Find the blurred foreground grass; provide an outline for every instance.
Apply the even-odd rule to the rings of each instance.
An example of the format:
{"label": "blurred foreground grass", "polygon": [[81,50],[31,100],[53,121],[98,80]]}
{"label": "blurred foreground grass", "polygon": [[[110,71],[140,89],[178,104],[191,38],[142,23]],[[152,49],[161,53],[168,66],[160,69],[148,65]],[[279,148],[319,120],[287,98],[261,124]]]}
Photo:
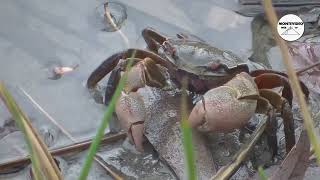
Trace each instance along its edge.
{"label": "blurred foreground grass", "polygon": [[23,133],[25,141],[26,142],[32,164],[32,174],[34,179],[39,180],[47,179],[50,180],[58,180],[62,179],[60,171],[57,165],[49,152],[47,147],[41,139],[34,128],[32,126],[29,119],[23,112],[17,104],[14,99],[5,86],[1,81],[0,83],[0,97],[11,114],[19,128]]}

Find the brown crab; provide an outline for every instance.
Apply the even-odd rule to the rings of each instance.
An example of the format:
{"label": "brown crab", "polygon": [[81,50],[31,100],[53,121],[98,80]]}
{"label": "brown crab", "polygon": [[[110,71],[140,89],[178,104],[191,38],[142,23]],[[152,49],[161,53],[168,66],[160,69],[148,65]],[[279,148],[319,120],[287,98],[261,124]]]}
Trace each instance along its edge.
{"label": "brown crab", "polygon": [[[115,111],[121,124],[127,131],[129,137],[136,146],[137,150],[142,150],[145,114],[144,103],[136,90],[146,85],[153,87],[163,88],[168,85],[165,73],[167,71],[171,79],[180,88],[182,78],[187,78],[188,82],[188,90],[194,93],[203,94],[202,99],[198,101],[189,116],[189,121],[192,127],[196,128],[202,131],[219,131],[224,132],[243,127],[254,114],[256,112],[262,112],[271,115],[276,111],[280,113],[284,121],[287,153],[295,145],[294,127],[291,109],[292,101],[292,92],[286,74],[271,70],[257,70],[250,72],[247,64],[231,52],[219,49],[211,46],[205,42],[195,37],[189,37],[183,34],[179,34],[174,38],[169,38],[161,34],[150,28],[143,29],[142,34],[147,44],[149,51],[138,49],[129,49],[113,55],[104,61],[90,76],[87,82],[88,88],[94,88],[99,81],[111,71],[105,94],[105,104],[109,101],[123,72],[129,59],[133,59],[133,66],[128,72],[128,78],[122,94],[117,102]],[[277,140],[275,134],[276,126],[275,122],[269,122],[267,130],[268,138],[274,154],[277,152]],[[283,87],[282,93],[270,90],[277,87]],[[308,96],[308,90],[302,82],[301,84],[305,95]]]}

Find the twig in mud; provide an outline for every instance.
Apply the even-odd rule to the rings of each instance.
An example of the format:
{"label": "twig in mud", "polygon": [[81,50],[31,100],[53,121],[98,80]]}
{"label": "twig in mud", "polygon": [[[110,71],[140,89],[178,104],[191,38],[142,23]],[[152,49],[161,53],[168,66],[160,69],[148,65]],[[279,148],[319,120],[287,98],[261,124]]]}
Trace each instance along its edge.
{"label": "twig in mud", "polygon": [[[30,96],[23,88],[20,88],[20,89],[27,97],[42,113],[56,126],[61,130],[63,134],[67,136],[70,140],[76,143],[77,143],[75,138],[61,125],[49,114]],[[111,170],[111,168],[106,165],[107,164],[103,162],[101,157],[98,155],[94,155],[97,156],[93,159],[104,169],[114,178],[118,180],[119,180],[123,179],[118,174]]]}
{"label": "twig in mud", "polygon": [[315,63],[303,68],[304,69],[299,70],[296,72],[298,76],[299,76],[305,72],[315,67],[320,65],[320,62],[317,62]]}
{"label": "twig in mud", "polygon": [[287,71],[289,80],[294,93],[296,94],[298,101],[304,120],[304,125],[307,130],[309,138],[314,149],[315,149],[315,153],[317,157],[318,163],[320,163],[320,145],[317,139],[316,135],[315,130],[311,116],[308,110],[304,95],[303,95],[302,91],[297,75],[294,70],[293,66],[290,62],[290,58],[291,58],[289,54],[288,47],[285,41],[278,35],[277,30],[277,25],[278,19],[272,4],[271,0],[265,0],[261,2],[263,2],[263,6],[272,31],[274,37],[281,51],[283,61]]}
{"label": "twig in mud", "polygon": [[26,97],[41,111],[51,122],[61,130],[63,134],[67,136],[68,138],[74,142],[76,142],[76,141],[68,131],[61,125],[48,113],[32,98],[30,94],[26,92],[23,88],[19,87],[21,88],[19,88]]}
{"label": "twig in mud", "polygon": [[[81,151],[87,149],[90,145],[92,141],[93,140],[86,140],[88,141],[84,141],[76,143],[72,145],[70,145],[52,150],[49,151],[51,155],[55,156],[64,155],[72,153]],[[0,164],[0,174],[3,174],[10,171],[11,169],[25,165],[31,162],[29,157],[22,157],[24,158],[20,158],[8,161]],[[106,136],[102,139],[101,144],[106,144],[111,143],[117,141],[126,137],[126,133],[122,132],[120,133]]]}
{"label": "twig in mud", "polygon": [[234,157],[232,161],[227,165],[221,168],[211,179],[211,180],[215,180],[228,179],[234,174],[241,164],[246,158],[253,147],[260,138],[260,137],[266,128],[266,120],[264,119],[259,125],[254,132],[251,139],[245,144],[242,147]]}
{"label": "twig in mud", "polygon": [[305,172],[308,167],[309,163],[310,147],[310,142],[308,138],[307,134],[305,130],[303,130],[300,135],[298,142],[296,144],[291,150],[281,164],[273,174],[270,179],[271,180],[284,179],[303,179]]}

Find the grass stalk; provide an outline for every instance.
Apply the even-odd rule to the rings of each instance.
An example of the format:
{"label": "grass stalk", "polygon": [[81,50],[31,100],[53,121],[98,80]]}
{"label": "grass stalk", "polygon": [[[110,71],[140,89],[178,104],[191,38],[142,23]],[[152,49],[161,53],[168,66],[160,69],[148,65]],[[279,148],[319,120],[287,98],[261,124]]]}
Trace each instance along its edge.
{"label": "grass stalk", "polygon": [[185,169],[187,173],[188,177],[189,180],[195,180],[197,179],[195,163],[194,156],[192,138],[192,132],[191,127],[188,121],[186,120],[188,119],[187,112],[188,107],[186,106],[188,105],[187,100],[187,91],[186,93],[187,82],[185,78],[183,81],[182,95],[181,102],[181,110],[182,114],[181,125],[182,136],[183,146],[185,158]]}
{"label": "grass stalk", "polygon": [[264,170],[261,166],[258,167],[258,171],[260,179],[261,180],[267,180],[268,178]]}
{"label": "grass stalk", "polygon": [[[122,76],[109,104],[104,114],[101,124],[98,129],[91,145],[88,151],[88,153],[84,164],[81,171],[79,178],[79,180],[83,180],[87,179],[91,166],[98,148],[105,131],[108,125],[110,118],[111,118],[114,111],[116,102],[120,95],[123,88],[128,75],[126,71]],[[131,68],[132,64],[132,59],[130,59],[127,65],[126,69],[127,71]],[[134,52],[132,57],[136,56]]]}

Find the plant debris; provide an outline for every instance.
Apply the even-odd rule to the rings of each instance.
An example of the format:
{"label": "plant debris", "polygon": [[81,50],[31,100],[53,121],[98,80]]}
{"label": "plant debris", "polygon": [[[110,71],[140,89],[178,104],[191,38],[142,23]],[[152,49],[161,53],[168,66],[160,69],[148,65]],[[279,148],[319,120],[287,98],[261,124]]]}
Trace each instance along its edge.
{"label": "plant debris", "polygon": [[298,141],[294,147],[291,150],[282,163],[273,174],[273,176],[271,176],[270,180],[282,180],[293,179],[297,180],[299,179],[303,179],[309,164],[310,148],[310,142],[308,138],[307,133],[304,129],[300,135],[300,137]]}
{"label": "plant debris", "polygon": [[54,80],[60,79],[64,74],[68,73],[73,71],[79,67],[78,63],[77,65],[73,66],[74,67],[62,66],[58,66],[54,67],[52,71],[53,75],[50,77],[49,78],[49,79]]}
{"label": "plant debris", "polygon": [[320,67],[319,63],[320,53],[320,43],[300,42],[295,42],[290,44],[289,49],[290,54],[292,57],[292,62],[295,68],[296,69],[301,70],[297,72],[299,72],[306,67],[311,66],[312,68],[303,72],[304,73],[299,73],[299,77],[306,85],[309,89],[314,91],[315,92],[320,93]]}

